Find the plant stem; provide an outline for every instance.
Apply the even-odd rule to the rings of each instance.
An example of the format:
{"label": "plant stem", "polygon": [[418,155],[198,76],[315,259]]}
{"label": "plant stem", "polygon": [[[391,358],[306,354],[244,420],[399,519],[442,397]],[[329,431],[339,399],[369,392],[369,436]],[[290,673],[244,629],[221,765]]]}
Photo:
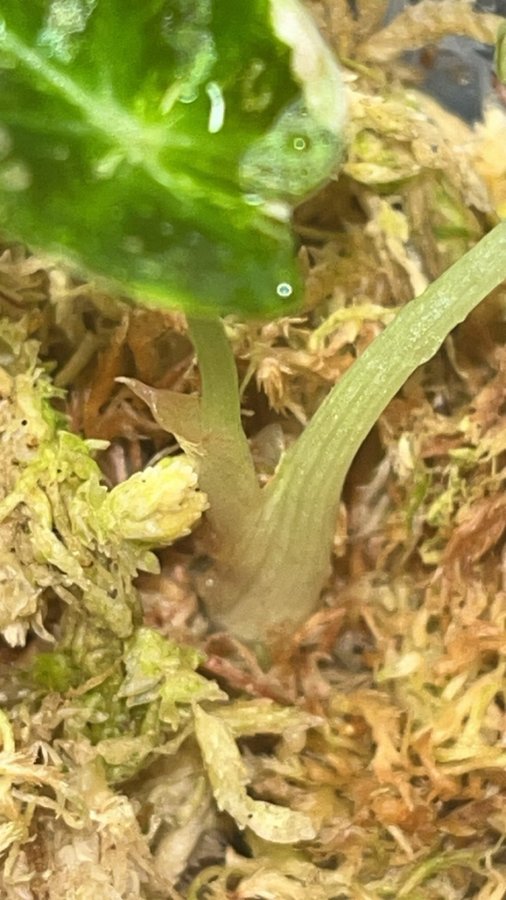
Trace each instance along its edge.
{"label": "plant stem", "polygon": [[506,278],[506,221],[498,225],[466,254],[446,271],[420,295],[400,310],[396,317],[345,374],[319,407],[312,420],[281,464],[272,492],[279,492],[285,479],[289,485],[289,494],[306,492],[309,498],[323,490],[340,492],[344,478],[357,451],[385,407],[415,370],[434,356],[447,336],[474,308],[485,297]]}
{"label": "plant stem", "polygon": [[236,538],[242,522],[251,521],[260,503],[261,494],[245,434],[242,428],[238,378],[234,357],[220,319],[208,319],[190,318],[188,323],[191,338],[197,354],[202,383],[201,406],[202,444],[201,448],[199,482],[201,487],[208,495],[210,502],[208,518],[212,526],[217,546]]}
{"label": "plant stem", "polygon": [[413,372],[435,354],[450,331],[506,277],[506,221],[497,226],[421,295],[403,308],[392,322],[345,374],[323,402],[310,423],[283,460],[274,479],[262,492],[262,504],[258,515],[252,517],[250,529],[231,545],[225,570],[219,571],[207,603],[212,617],[242,638],[253,640],[260,638],[269,628],[285,622],[292,629],[314,611],[330,569],[331,548],[343,482],[357,450],[385,407]]}

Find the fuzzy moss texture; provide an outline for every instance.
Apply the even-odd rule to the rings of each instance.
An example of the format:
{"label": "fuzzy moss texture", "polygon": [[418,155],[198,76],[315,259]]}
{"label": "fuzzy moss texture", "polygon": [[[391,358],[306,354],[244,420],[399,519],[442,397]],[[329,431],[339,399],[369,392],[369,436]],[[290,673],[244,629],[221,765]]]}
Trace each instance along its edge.
{"label": "fuzzy moss texture", "polygon": [[[335,535],[333,565],[320,610],[291,637],[276,634],[256,652],[228,634],[210,632],[195,590],[207,577],[204,529],[196,525],[207,503],[177,445],[118,376],[188,396],[199,387],[198,370],[182,316],[135,309],[6,242],[0,260],[0,631],[0,806],[1,896],[9,900],[145,900],[229,898],[463,900],[498,900],[506,890],[503,843],[506,827],[504,712],[506,595],[504,589],[505,328],[506,288],[500,286],[449,336],[439,354],[414,374],[383,414],[350,469]],[[352,20],[343,3],[309,3],[352,76],[348,156],[339,178],[299,208],[295,217],[306,269],[306,312],[263,324],[226,322],[239,376],[248,439],[260,485],[268,483],[282,457],[339,379],[404,304],[475,244],[506,213],[505,110],[491,101],[482,123],[471,129],[402,86],[398,52],[455,31],[493,42],[499,22],[457,0],[436,4],[426,0],[378,31],[385,4],[378,0]]]}

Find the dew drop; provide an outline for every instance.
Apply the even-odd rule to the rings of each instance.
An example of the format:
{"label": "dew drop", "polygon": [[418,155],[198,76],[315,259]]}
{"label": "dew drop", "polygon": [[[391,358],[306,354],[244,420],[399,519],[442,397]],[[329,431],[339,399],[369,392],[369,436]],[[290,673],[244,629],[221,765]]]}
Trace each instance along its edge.
{"label": "dew drop", "polygon": [[295,137],[293,141],[293,145],[294,149],[298,151],[302,151],[306,149],[307,143],[306,141],[303,137],[299,136]]}
{"label": "dew drop", "polygon": [[282,282],[277,285],[276,292],[279,296],[283,298],[287,298],[291,296],[293,292],[293,288],[288,282]]}

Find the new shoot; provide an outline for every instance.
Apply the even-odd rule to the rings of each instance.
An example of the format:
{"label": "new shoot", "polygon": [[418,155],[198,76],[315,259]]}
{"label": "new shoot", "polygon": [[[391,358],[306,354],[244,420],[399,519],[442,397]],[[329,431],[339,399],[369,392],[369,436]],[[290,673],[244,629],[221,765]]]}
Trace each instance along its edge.
{"label": "new shoot", "polygon": [[[336,172],[343,153],[346,94],[338,65],[299,0],[193,0],[136,4],[125,18],[122,0],[101,0],[80,6],[75,16],[61,16],[49,0],[39,3],[27,16],[20,0],[3,0],[0,23],[0,215],[11,234],[101,277],[141,301],[185,310],[200,369],[202,386],[201,398],[161,392],[133,381],[130,385],[198,465],[200,486],[208,498],[208,552],[213,564],[206,577],[204,597],[212,622],[252,642],[285,625],[294,628],[316,609],[330,566],[332,540],[344,479],[357,450],[384,408],[414,370],[434,354],[451,330],[506,277],[506,222],[498,225],[422,294],[405,307],[331,391],[305,430],[283,458],[272,480],[260,489],[242,423],[236,367],[220,317],[231,313],[255,317],[292,312],[300,292],[290,220],[292,206]],[[121,24],[121,44],[115,37]]]}

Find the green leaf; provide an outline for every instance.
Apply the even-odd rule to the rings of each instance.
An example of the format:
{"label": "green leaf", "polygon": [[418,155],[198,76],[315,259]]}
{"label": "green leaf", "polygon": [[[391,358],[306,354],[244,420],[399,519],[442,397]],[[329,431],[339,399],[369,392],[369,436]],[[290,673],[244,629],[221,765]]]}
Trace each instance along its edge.
{"label": "green leaf", "polygon": [[298,281],[290,223],[290,204],[327,178],[340,155],[343,99],[339,70],[299,0],[111,0],[3,0],[0,9],[0,220],[9,233],[109,281],[143,300],[204,315],[237,311],[258,314],[291,308],[296,297]]}

